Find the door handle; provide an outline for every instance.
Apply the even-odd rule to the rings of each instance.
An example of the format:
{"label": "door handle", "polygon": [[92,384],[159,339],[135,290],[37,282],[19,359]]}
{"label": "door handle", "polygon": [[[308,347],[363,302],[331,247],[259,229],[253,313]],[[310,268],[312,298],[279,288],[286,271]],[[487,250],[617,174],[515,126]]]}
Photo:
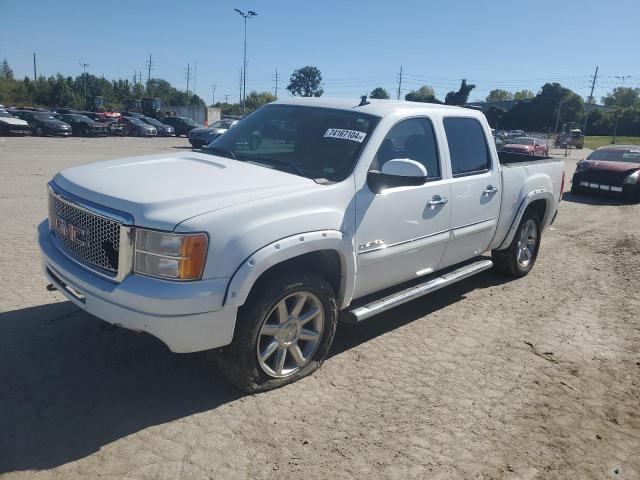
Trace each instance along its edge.
{"label": "door handle", "polygon": [[430,209],[434,209],[439,206],[442,205],[446,204],[449,200],[446,198],[438,196],[440,195],[436,195],[432,197],[432,199],[427,204]]}
{"label": "door handle", "polygon": [[498,192],[498,188],[491,185],[488,185],[484,191],[483,190],[483,195],[488,196],[492,195]]}

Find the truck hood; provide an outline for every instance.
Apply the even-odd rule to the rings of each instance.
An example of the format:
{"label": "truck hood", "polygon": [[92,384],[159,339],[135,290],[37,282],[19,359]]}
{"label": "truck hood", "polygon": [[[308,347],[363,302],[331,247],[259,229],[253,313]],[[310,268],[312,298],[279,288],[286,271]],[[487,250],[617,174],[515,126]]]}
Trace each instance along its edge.
{"label": "truck hood", "polygon": [[21,119],[9,117],[0,117],[0,123],[2,123],[17,126],[28,126],[28,122],[25,121]]}
{"label": "truck hood", "polygon": [[197,152],[186,152],[178,154],[162,154],[100,162],[71,168],[58,173],[53,180],[56,185],[70,193],[96,204],[131,214],[136,225],[165,230],[173,230],[177,224],[189,218],[231,206],[307,189],[320,188],[313,180],[257,165]]}

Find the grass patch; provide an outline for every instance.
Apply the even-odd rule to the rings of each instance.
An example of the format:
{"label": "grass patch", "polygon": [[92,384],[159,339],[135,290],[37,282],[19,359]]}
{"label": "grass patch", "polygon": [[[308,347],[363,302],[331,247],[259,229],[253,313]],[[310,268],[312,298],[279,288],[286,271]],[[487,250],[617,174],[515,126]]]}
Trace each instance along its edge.
{"label": "grass patch", "polygon": [[[611,136],[585,136],[585,140],[584,144],[585,148],[594,149],[611,144]],[[640,145],[640,137],[620,136],[616,136],[616,144],[627,144]]]}

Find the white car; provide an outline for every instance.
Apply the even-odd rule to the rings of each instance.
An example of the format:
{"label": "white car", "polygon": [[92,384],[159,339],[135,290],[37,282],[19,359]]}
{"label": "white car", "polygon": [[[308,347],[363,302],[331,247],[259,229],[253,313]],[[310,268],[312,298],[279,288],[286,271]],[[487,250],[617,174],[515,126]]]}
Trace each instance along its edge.
{"label": "white car", "polygon": [[31,129],[28,123],[24,120],[15,117],[5,110],[3,105],[0,105],[0,135],[20,135],[22,136],[31,134]]}
{"label": "white car", "polygon": [[[537,258],[542,233],[556,217],[564,181],[564,162],[510,154],[500,163],[485,116],[476,110],[415,102],[341,100],[300,98],[272,103],[251,114],[201,152],[167,153],[88,164],[61,171],[49,184],[49,218],[39,225],[39,243],[48,280],[77,306],[113,324],[154,335],[176,353],[218,349],[221,369],[238,388],[256,392],[282,386],[314,372],[326,358],[334,337],[338,318],[355,323],[492,267],[516,277],[528,274]],[[259,132],[261,144],[251,149],[246,138]]]}

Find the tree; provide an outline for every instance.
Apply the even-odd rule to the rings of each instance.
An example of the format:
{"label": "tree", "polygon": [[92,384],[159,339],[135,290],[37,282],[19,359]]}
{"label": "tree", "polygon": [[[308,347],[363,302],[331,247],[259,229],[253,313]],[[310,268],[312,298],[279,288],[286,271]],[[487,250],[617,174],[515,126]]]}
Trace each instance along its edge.
{"label": "tree", "polygon": [[276,99],[272,93],[268,92],[260,92],[252,91],[247,95],[245,104],[248,111],[253,111],[268,103],[274,102]]}
{"label": "tree", "polygon": [[524,89],[519,91],[518,91],[513,94],[513,99],[518,101],[530,99],[534,98],[535,96],[534,92]]}
{"label": "tree", "polygon": [[502,118],[506,112],[506,109],[493,105],[484,110],[485,117],[486,117],[489,124],[492,128],[498,128],[500,122]]}
{"label": "tree", "polygon": [[14,78],[14,74],[7,61],[6,57],[0,65],[0,79],[13,80]]}
{"label": "tree", "polygon": [[633,107],[640,106],[640,88],[622,87],[616,87],[613,91],[608,93],[605,97],[602,97],[602,103],[607,106],[616,106],[622,108]]}
{"label": "tree", "polygon": [[405,96],[405,100],[409,101],[427,103],[443,103],[435,98],[435,92],[433,88],[427,85],[423,85],[421,88],[416,91],[411,91]]}
{"label": "tree", "polygon": [[381,87],[377,87],[370,93],[369,97],[373,99],[389,99],[390,97],[388,91]]}
{"label": "tree", "polygon": [[457,92],[451,91],[446,95],[445,100],[445,104],[450,105],[465,105],[467,102],[471,91],[475,88],[475,84],[467,84],[466,79],[462,79],[460,87]]}
{"label": "tree", "polygon": [[511,100],[515,97],[511,92],[501,89],[495,89],[490,91],[488,96],[486,98],[486,102],[495,102]]}
{"label": "tree", "polygon": [[322,76],[320,71],[317,67],[311,66],[305,66],[293,72],[290,78],[290,82],[287,88],[293,96],[314,97],[319,97],[323,94],[323,90],[321,86],[322,82]]}

